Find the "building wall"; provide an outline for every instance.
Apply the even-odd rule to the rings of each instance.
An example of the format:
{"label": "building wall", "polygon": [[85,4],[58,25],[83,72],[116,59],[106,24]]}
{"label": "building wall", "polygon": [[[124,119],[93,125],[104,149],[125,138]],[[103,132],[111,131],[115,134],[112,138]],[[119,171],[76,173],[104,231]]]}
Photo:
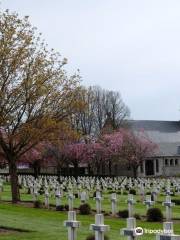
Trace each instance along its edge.
{"label": "building wall", "polygon": [[175,176],[179,174],[180,176],[180,157],[158,157],[160,158],[155,158],[149,159],[144,162],[142,167],[139,167],[138,172],[138,176],[141,177],[146,177],[148,176],[146,173],[146,161],[153,161],[153,169],[154,171],[152,175],[148,175],[151,176]]}

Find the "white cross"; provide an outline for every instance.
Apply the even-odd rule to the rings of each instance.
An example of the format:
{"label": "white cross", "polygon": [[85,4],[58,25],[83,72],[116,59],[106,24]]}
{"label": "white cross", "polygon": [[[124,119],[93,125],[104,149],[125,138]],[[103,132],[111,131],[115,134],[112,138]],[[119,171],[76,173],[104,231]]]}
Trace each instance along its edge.
{"label": "white cross", "polygon": [[81,201],[82,203],[86,202],[87,198],[87,194],[84,190],[82,193],[81,191],[80,198],[81,196]]}
{"label": "white cross", "polygon": [[154,203],[154,201],[151,201],[151,197],[152,196],[148,195],[147,194],[146,199],[144,202],[145,206],[146,204],[147,209],[149,209],[151,205],[152,206]]}
{"label": "white cross", "polygon": [[61,201],[60,198],[62,197],[61,194],[59,187],[56,189],[56,207],[60,206],[61,205]]}
{"label": "white cross", "polygon": [[45,207],[48,208],[49,208],[49,193],[48,188],[46,188],[45,193]]}
{"label": "white cross", "polygon": [[117,205],[116,207],[117,203],[117,198],[116,193],[112,193],[111,196],[111,201],[112,215],[115,216],[116,214],[116,209]]}
{"label": "white cross", "polygon": [[102,198],[99,192],[96,192],[96,198],[95,196],[96,204],[96,211],[97,213],[101,213],[101,204]]}
{"label": "white cross", "polygon": [[122,229],[121,231],[121,235],[126,236],[128,240],[135,240],[137,236],[139,236],[143,234],[143,229],[141,232],[137,232],[136,229],[136,219],[132,217],[131,217],[127,219],[127,227]]}
{"label": "white cross", "polygon": [[129,217],[133,217],[133,206],[135,203],[135,199],[134,201],[133,196],[134,195],[130,194],[129,193],[127,202],[128,204],[128,211]]}
{"label": "white cross", "polygon": [[77,236],[76,237],[77,232],[76,234],[76,229],[79,228],[80,224],[80,222],[76,220],[76,212],[74,211],[69,211],[68,214],[68,220],[64,222],[64,226],[68,228],[68,240],[76,240]]}
{"label": "white cross", "polygon": [[68,201],[69,211],[72,211],[73,209],[73,203],[74,195],[71,193],[69,193],[68,197]]}
{"label": "white cross", "polygon": [[169,221],[171,220],[172,216],[172,208],[175,204],[172,202],[171,201],[171,196],[167,195],[169,196],[166,196],[166,200],[167,201],[163,202],[163,206],[166,206],[166,220]]}
{"label": "white cross", "polygon": [[95,232],[95,240],[104,240],[104,232],[109,231],[110,227],[109,229],[109,225],[104,225],[104,218],[103,214],[96,214],[95,217],[95,224],[91,224],[90,226],[90,230],[96,231]]}
{"label": "white cross", "polygon": [[156,240],[180,240],[180,235],[175,235],[174,233],[173,226],[173,222],[164,222],[163,225],[163,233],[161,234],[156,235]]}

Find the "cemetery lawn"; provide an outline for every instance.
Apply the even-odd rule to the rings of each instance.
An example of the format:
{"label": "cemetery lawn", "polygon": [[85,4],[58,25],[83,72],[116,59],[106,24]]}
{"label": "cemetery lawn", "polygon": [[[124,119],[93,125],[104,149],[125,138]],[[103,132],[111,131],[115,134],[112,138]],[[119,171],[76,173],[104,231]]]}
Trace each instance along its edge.
{"label": "cemetery lawn", "polygon": [[[29,240],[27,239],[36,240],[67,240],[67,229],[63,225],[63,221],[67,219],[67,212],[56,212],[51,210],[30,208],[18,205],[14,205],[6,203],[2,203],[4,204],[0,204],[0,220],[1,226],[31,231],[30,232],[8,233],[0,233],[0,239],[7,240]],[[121,239],[127,239],[119,235],[120,228],[125,227],[126,222],[124,220],[116,218],[110,218],[108,215],[105,219],[105,224],[109,224],[111,227],[109,234],[110,239],[114,240]],[[77,215],[77,219],[81,221],[81,226],[78,232],[78,240],[82,240],[86,238],[91,232],[88,225],[94,222],[94,216],[87,216]],[[162,224],[158,223],[154,223],[140,222],[138,220],[137,225],[149,229],[161,229]],[[145,235],[139,239],[147,240],[154,239],[154,236],[150,234]],[[180,223],[175,225],[175,229],[177,233],[180,233]]]}
{"label": "cemetery lawn", "polygon": [[[63,226],[63,222],[67,219],[67,212],[58,212],[53,209],[49,210],[45,209],[36,209],[29,206],[28,204],[24,206],[20,204],[14,205],[6,201],[11,201],[10,189],[10,185],[5,185],[4,191],[1,197],[2,201],[0,203],[0,228],[5,227],[19,229],[26,231],[24,232],[15,232],[17,231],[9,232],[0,232],[0,239],[7,240],[67,240],[67,229]],[[126,226],[126,219],[114,218],[110,216],[105,216],[105,224],[110,225],[110,231],[107,235],[109,234],[110,240],[124,240],[128,238],[120,236],[120,229]],[[77,214],[77,220],[81,221],[81,226],[78,230],[78,240],[85,240],[88,235],[91,234],[89,227],[90,224],[94,223],[94,215],[83,215]],[[180,205],[173,207],[174,227],[175,233],[180,234],[180,218]],[[148,229],[162,229],[162,223],[150,223],[143,220],[137,220],[137,226]],[[135,203],[135,213],[142,215],[146,215],[146,207],[140,202]],[[110,210],[110,202],[109,197],[111,196],[107,193],[104,197],[102,204],[103,210],[108,213]],[[127,203],[124,201],[127,199],[127,195],[118,195],[119,202],[118,205],[118,209],[127,209]],[[24,201],[28,201],[32,200],[32,196],[28,194],[23,190],[21,192],[21,199]],[[160,210],[165,210],[161,202],[164,201],[165,197],[160,195],[158,199],[159,203],[154,206],[162,209]],[[155,238],[154,234],[147,234],[139,239],[146,240],[154,240]],[[95,201],[91,197],[88,202],[89,202],[92,208],[95,209]],[[79,199],[75,199],[75,207],[79,207],[80,203]],[[63,199],[63,204],[67,203],[67,199],[65,196]],[[52,197],[50,201],[53,204],[55,204],[55,199]],[[39,197],[43,202],[43,195]],[[137,202],[139,197],[136,197]],[[180,198],[177,196],[173,198]],[[163,211],[164,215],[166,213]]]}

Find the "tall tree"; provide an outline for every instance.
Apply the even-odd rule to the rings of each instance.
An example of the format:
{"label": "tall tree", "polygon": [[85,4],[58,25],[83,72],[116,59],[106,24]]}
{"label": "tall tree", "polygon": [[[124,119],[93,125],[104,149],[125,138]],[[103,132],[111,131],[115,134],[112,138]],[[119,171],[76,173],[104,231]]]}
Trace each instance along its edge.
{"label": "tall tree", "polygon": [[97,136],[101,131],[106,121],[107,115],[110,115],[112,120],[113,129],[117,129],[123,125],[126,119],[128,119],[130,112],[128,108],[123,101],[119,93],[114,91],[108,91],[101,88],[102,87],[94,86],[93,87],[85,88],[76,96],[84,103],[84,107],[80,111],[75,113],[71,117],[72,126],[78,131],[82,133],[83,136],[89,135],[93,135]]}
{"label": "tall tree", "polygon": [[49,51],[44,43],[29,22],[28,17],[21,18],[15,13],[10,13],[8,10],[0,13],[0,102],[0,150],[7,162],[9,167],[9,171],[11,179],[12,201],[16,202],[20,200],[18,185],[17,170],[17,163],[19,158],[25,153],[42,141],[53,141],[57,138],[59,133],[67,123],[67,118],[78,105],[76,98],[79,85],[79,78],[78,74],[68,77],[62,66],[68,61],[65,59],[60,60],[60,55],[53,50]]}

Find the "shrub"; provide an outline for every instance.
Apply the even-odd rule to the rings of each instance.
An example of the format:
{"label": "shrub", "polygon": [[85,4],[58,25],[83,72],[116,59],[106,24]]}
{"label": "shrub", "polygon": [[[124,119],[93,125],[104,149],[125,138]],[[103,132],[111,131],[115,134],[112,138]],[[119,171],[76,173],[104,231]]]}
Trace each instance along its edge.
{"label": "shrub", "polygon": [[146,195],[151,195],[151,192],[146,192]]}
{"label": "shrub", "polygon": [[63,211],[65,207],[63,206],[65,205],[58,205],[60,206],[56,206],[56,211]]}
{"label": "shrub", "polygon": [[163,215],[160,209],[158,208],[151,208],[149,209],[148,210],[146,216],[147,217],[147,221],[152,222],[161,222],[163,219]]}
{"label": "shrub", "polygon": [[39,188],[41,189],[38,191],[40,195],[43,195],[45,192],[43,188]]}
{"label": "shrub", "polygon": [[64,208],[66,211],[69,211],[69,206],[70,205],[66,204],[65,203]]}
{"label": "shrub", "polygon": [[128,192],[124,191],[123,194],[124,195],[128,195]]}
{"label": "shrub", "polygon": [[80,214],[85,215],[87,215],[91,213],[91,208],[89,204],[86,203],[81,205],[80,206],[79,208]]}
{"label": "shrub", "polygon": [[[119,190],[115,193],[120,194],[121,194],[121,190],[120,192]],[[112,193],[113,193],[113,192],[112,191]]]}
{"label": "shrub", "polygon": [[34,208],[41,208],[42,206],[42,204],[40,200],[36,200],[35,202],[34,200]]}
{"label": "shrub", "polygon": [[124,210],[122,210],[118,212],[118,216],[121,218],[128,218],[128,210],[126,209]]}
{"label": "shrub", "polygon": [[107,193],[111,194],[117,192],[115,191],[111,190]]}
{"label": "shrub", "polygon": [[129,191],[129,187],[127,186],[125,186],[125,188],[128,192]]}
{"label": "shrub", "polygon": [[[86,239],[87,240],[95,240],[95,235],[91,234],[93,235],[89,235]],[[104,235],[104,240],[109,240],[109,237],[106,235]]]}
{"label": "shrub", "polygon": [[130,194],[136,195],[136,190],[134,189],[130,189],[129,191],[129,195]]}
{"label": "shrub", "polygon": [[141,220],[141,218],[140,214],[135,213],[134,216],[134,218],[138,219],[136,220]]}
{"label": "shrub", "polygon": [[175,203],[175,205],[180,205],[180,199],[174,199],[171,201]]}
{"label": "shrub", "polygon": [[78,193],[76,193],[74,194],[75,198],[78,198]]}

